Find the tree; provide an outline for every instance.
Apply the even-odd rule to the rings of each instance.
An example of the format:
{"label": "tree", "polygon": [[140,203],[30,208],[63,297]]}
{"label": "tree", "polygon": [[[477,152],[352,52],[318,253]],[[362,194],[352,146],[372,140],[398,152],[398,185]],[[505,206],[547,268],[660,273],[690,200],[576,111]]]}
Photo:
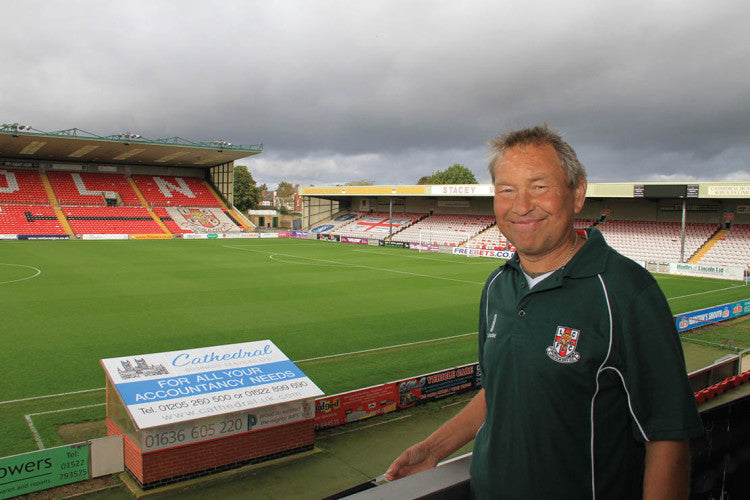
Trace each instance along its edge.
{"label": "tree", "polygon": [[234,206],[243,212],[252,208],[257,208],[262,198],[262,190],[256,186],[256,182],[248,170],[246,166],[240,165],[234,166]]}
{"label": "tree", "polygon": [[277,196],[283,199],[293,197],[297,190],[291,183],[285,181],[281,181],[277,189]]}
{"label": "tree", "polygon": [[279,185],[276,192],[279,211],[282,207],[290,211],[294,209],[295,203],[295,197],[299,189],[299,184],[295,185],[285,181],[282,181]]}
{"label": "tree", "polygon": [[424,176],[418,180],[417,184],[477,184],[478,182],[471,170],[460,164],[455,164],[444,171],[436,171],[432,176]]}

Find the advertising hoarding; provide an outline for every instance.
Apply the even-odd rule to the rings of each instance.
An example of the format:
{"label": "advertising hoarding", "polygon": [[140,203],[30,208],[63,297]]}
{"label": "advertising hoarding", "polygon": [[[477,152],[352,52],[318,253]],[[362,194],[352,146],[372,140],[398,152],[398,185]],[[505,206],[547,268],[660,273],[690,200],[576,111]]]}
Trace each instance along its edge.
{"label": "advertising hoarding", "polygon": [[515,253],[507,250],[492,250],[473,248],[457,247],[453,249],[453,254],[470,256],[471,257],[487,257],[505,259],[510,259],[513,255]]}
{"label": "advertising hoarding", "polygon": [[16,455],[0,459],[0,499],[4,499],[71,483],[89,479],[89,443],[83,443],[75,445],[64,446]]}
{"label": "advertising hoarding", "polygon": [[739,301],[681,314],[675,316],[676,325],[678,332],[681,332],[700,327],[705,326],[745,315],[750,314],[750,299]]}
{"label": "advertising hoarding", "polygon": [[316,399],[315,429],[330,428],[398,410],[467,390],[478,388],[481,384],[477,363],[465,365],[415,377],[396,381],[353,391]]}
{"label": "advertising hoarding", "polygon": [[[269,406],[315,398],[324,393],[269,340],[210,347],[106,359],[100,361],[137,429],[145,429],[262,408]],[[175,441],[169,444],[174,445],[178,443],[176,434]]]}

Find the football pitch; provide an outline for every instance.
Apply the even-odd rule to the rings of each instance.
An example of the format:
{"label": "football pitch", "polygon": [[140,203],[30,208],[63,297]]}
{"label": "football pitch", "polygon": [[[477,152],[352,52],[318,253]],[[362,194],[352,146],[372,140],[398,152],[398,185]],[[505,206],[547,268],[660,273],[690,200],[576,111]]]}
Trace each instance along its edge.
{"label": "football pitch", "polygon": [[[2,310],[2,348],[0,360],[4,382],[0,388],[0,457],[65,443],[57,429],[65,424],[104,419],[104,375],[98,359],[270,339],[328,395],[476,361],[477,308],[481,289],[488,274],[500,264],[499,260],[417,252],[402,249],[287,239],[226,240],[81,241],[0,241],[0,302]],[[749,297],[750,289],[737,282],[660,275],[656,276],[675,314]],[[727,351],[690,343],[684,345],[689,372],[709,364]]]}

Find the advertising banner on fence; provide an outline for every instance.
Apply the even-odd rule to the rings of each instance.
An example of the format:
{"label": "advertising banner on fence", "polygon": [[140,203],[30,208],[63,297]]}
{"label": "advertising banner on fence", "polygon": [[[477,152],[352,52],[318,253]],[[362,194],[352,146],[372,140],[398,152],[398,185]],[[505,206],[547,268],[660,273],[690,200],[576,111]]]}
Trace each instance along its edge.
{"label": "advertising banner on fence", "polygon": [[309,233],[305,231],[300,231],[294,230],[290,232],[290,237],[295,238],[306,239],[309,237]]}
{"label": "advertising banner on fence", "polygon": [[186,233],[180,236],[184,239],[243,239],[258,238],[261,236],[257,233],[243,233],[238,232],[234,233],[222,233],[218,234],[210,233]]}
{"label": "advertising banner on fence", "polygon": [[355,238],[343,236],[341,236],[340,241],[344,243],[367,245],[368,243],[368,239],[364,238]]}
{"label": "advertising banner on fence", "polygon": [[129,234],[84,234],[80,236],[84,240],[125,240],[129,239]]}
{"label": "advertising banner on fence", "polygon": [[63,446],[8,457],[0,459],[0,499],[5,499],[29,493],[89,479],[89,443],[75,445]]}
{"label": "advertising banner on fence", "polygon": [[107,359],[100,362],[138,428],[143,429],[186,421],[248,410],[321,396],[323,392],[269,340]]}
{"label": "advertising banner on fence", "polygon": [[140,240],[144,240],[165,239],[172,239],[172,234],[131,234],[129,239]]}
{"label": "advertising banner on fence", "polygon": [[453,249],[453,254],[470,256],[471,257],[487,257],[505,259],[510,259],[513,255],[514,252],[497,250],[491,250],[472,248],[468,248],[458,247]]}
{"label": "advertising banner on fence", "polygon": [[669,274],[716,278],[743,281],[745,268],[734,266],[716,266],[695,264],[677,263],[673,263],[669,264]]}
{"label": "advertising banner on fence", "polygon": [[17,235],[17,240],[66,240],[70,239],[70,235]]}
{"label": "advertising banner on fence", "polygon": [[316,430],[333,427],[387,413],[452,394],[479,387],[478,363],[458,367],[349,392],[317,399],[316,404],[315,424]]}
{"label": "advertising banner on fence", "polygon": [[740,301],[677,315],[676,314],[675,319],[678,332],[681,332],[692,329],[745,315],[750,314],[750,299]]}
{"label": "advertising banner on fence", "polygon": [[395,247],[405,248],[409,248],[409,244],[408,243],[400,242],[395,242],[380,240],[378,240],[378,245],[380,246]]}
{"label": "advertising banner on fence", "polygon": [[427,244],[415,243],[409,243],[407,247],[413,250],[428,252],[439,252],[440,248],[439,245]]}
{"label": "advertising banner on fence", "polygon": [[395,411],[398,397],[396,383],[390,383],[379,385],[323,398],[316,399],[315,429],[322,429],[336,426]]}

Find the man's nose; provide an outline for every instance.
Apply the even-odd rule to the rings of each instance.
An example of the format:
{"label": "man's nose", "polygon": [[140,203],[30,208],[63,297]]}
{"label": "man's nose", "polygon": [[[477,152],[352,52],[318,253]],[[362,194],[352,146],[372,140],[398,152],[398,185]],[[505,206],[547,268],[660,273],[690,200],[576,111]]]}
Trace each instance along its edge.
{"label": "man's nose", "polygon": [[524,215],[532,211],[534,207],[533,201],[530,195],[527,190],[519,190],[519,191],[514,201],[513,209],[516,213],[520,215]]}

